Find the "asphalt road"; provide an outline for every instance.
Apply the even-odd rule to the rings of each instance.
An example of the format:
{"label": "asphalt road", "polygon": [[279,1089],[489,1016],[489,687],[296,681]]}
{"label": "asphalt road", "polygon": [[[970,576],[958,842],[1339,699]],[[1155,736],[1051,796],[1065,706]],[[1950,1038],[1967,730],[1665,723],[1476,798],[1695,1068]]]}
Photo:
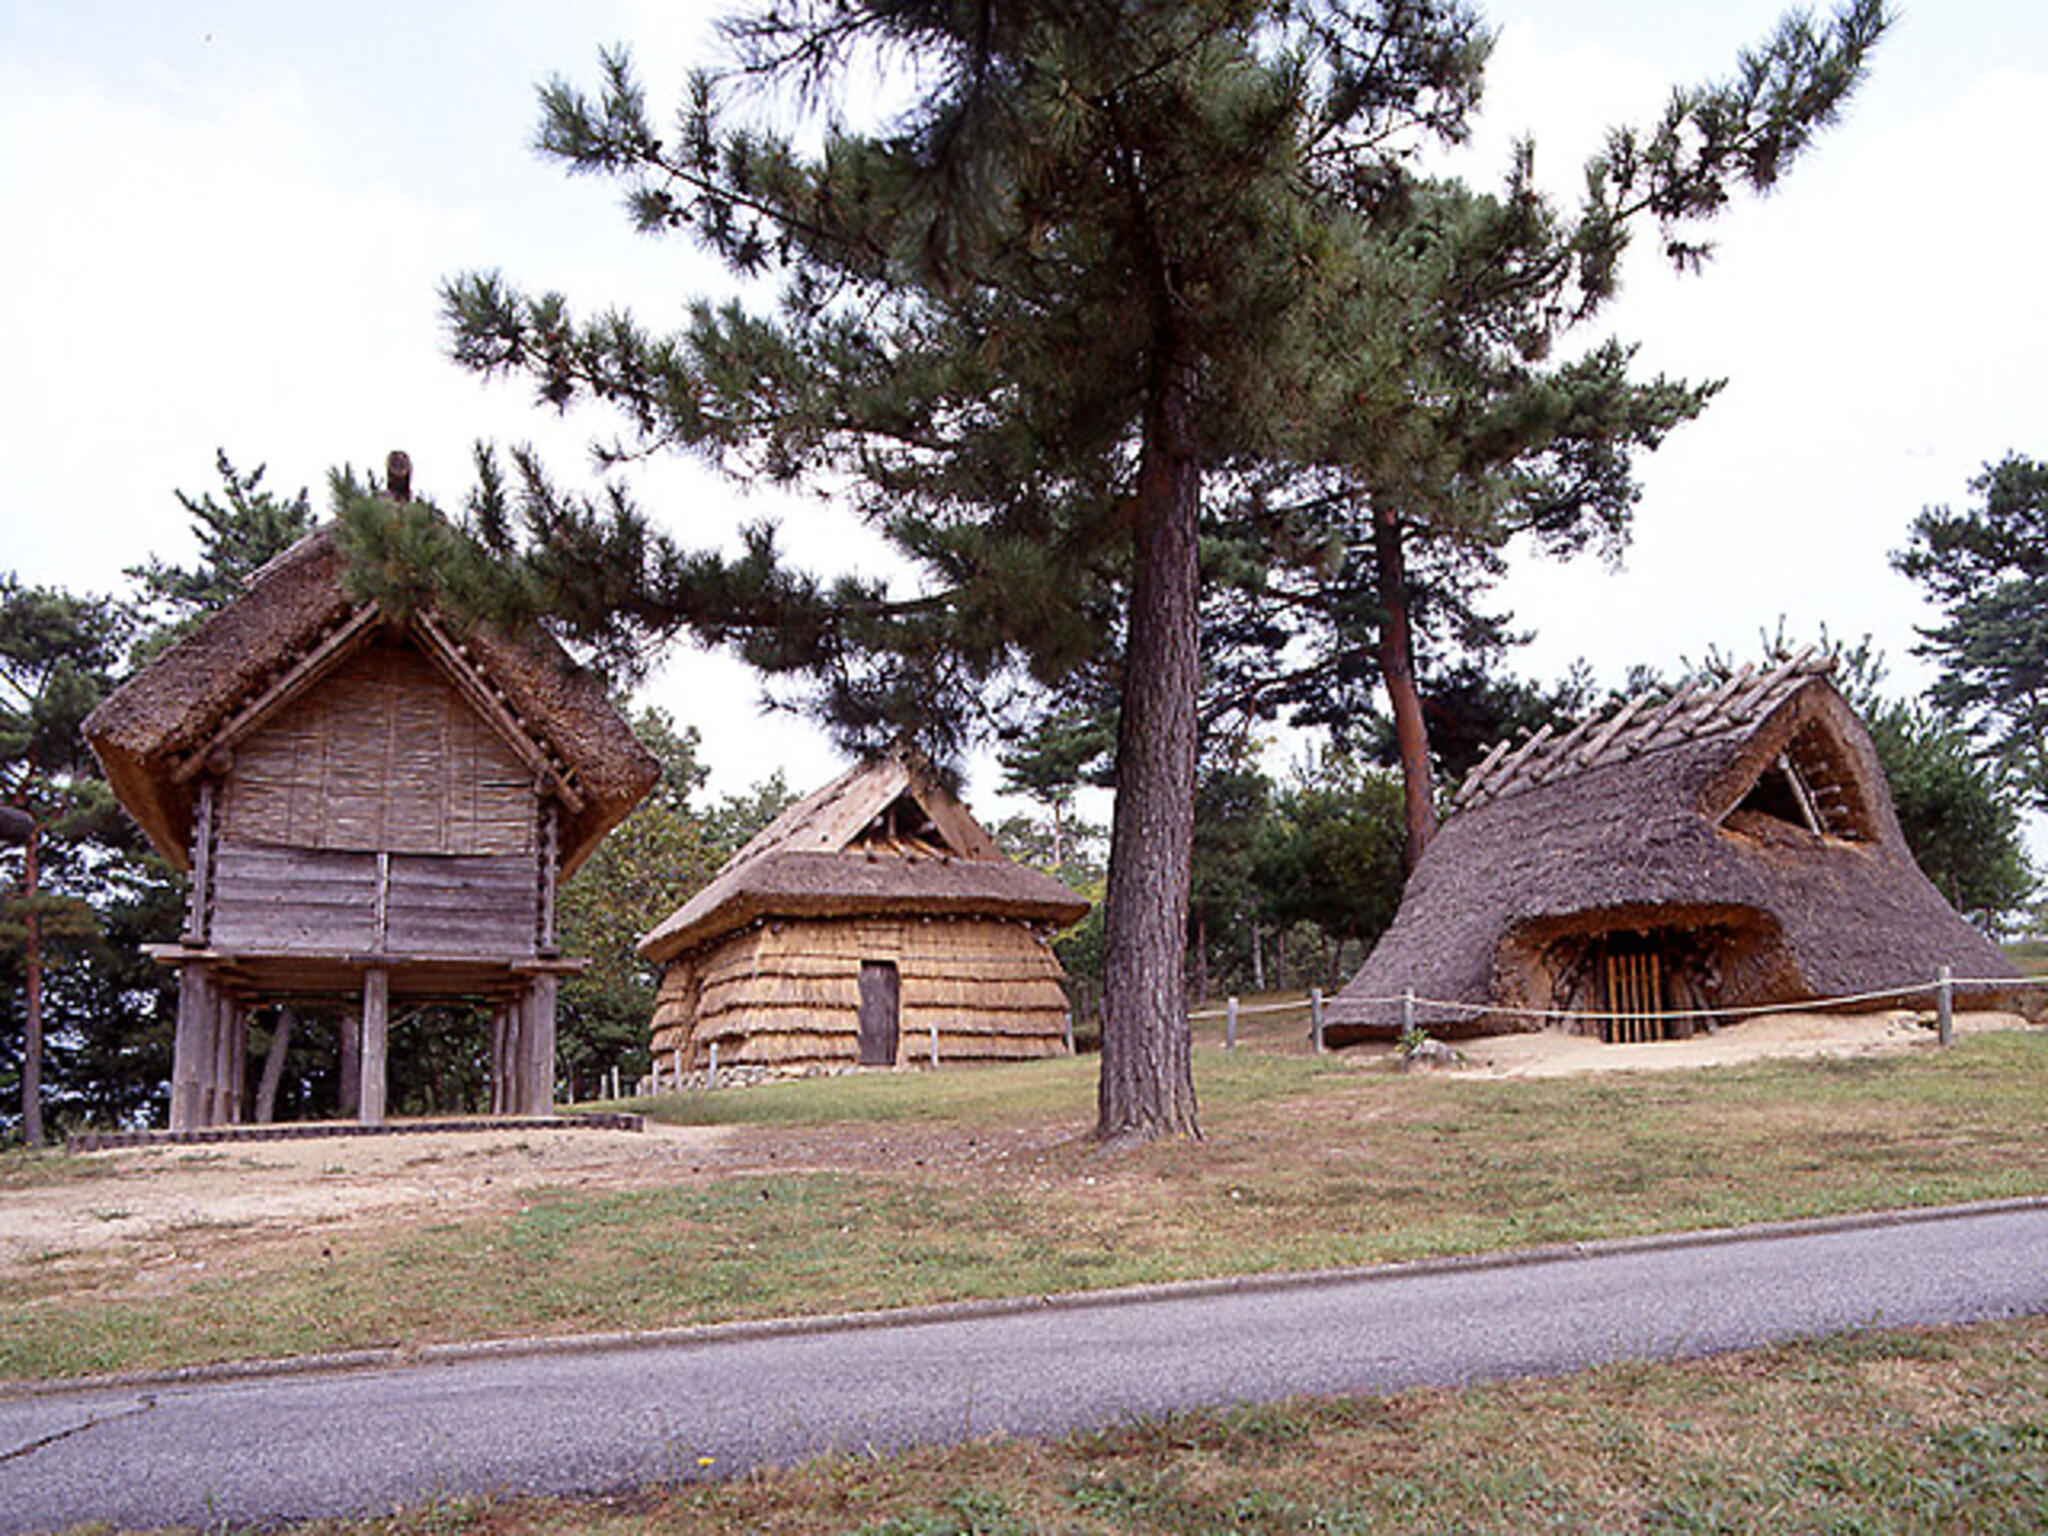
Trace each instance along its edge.
{"label": "asphalt road", "polygon": [[882,1323],[722,1333],[619,1347],[447,1355],[402,1366],[34,1394],[0,1402],[0,1533],[42,1531],[94,1520],[125,1526],[263,1524],[316,1515],[385,1512],[402,1503],[467,1491],[599,1492],[662,1479],[728,1474],[825,1452],[951,1441],[994,1432],[1044,1434],[1160,1411],[1309,1394],[1365,1393],[1527,1374],[1557,1374],[1613,1359],[1697,1355],[1863,1327],[1931,1324],[2048,1311],[2048,1200],[1814,1229],[1766,1229],[1716,1240],[1625,1243],[1503,1262],[1397,1267],[1309,1281],[1128,1293]]}

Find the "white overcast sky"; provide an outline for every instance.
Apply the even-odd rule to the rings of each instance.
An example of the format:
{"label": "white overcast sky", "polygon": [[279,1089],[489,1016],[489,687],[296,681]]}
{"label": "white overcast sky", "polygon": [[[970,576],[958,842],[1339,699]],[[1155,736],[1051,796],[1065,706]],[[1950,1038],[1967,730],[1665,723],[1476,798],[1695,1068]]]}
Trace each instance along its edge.
{"label": "white overcast sky", "polygon": [[[631,42],[664,117],[686,66],[703,56],[711,7],[607,0],[371,0],[313,5],[280,0],[0,0],[0,565],[27,580],[107,592],[146,554],[190,555],[173,489],[209,490],[217,445],[286,491],[407,447],[422,494],[459,505],[473,439],[536,440],[569,470],[601,420],[554,422],[515,384],[486,387],[445,360],[436,288],[446,275],[494,266],[525,287],[562,289],[586,309],[625,299],[650,323],[667,322],[717,274],[682,249],[632,236],[607,185],[568,179],[532,152],[536,84],[552,72],[589,82],[601,43]],[[1671,669],[1711,648],[1753,654],[1764,630],[1876,638],[1903,693],[1928,680],[1909,648],[1929,614],[1886,561],[1922,505],[1964,501],[1969,477],[2009,449],[2048,455],[2048,283],[2048,7],[2037,0],[1923,0],[1905,5],[1848,117],[1775,193],[1714,227],[1719,253],[1702,276],[1674,279],[1644,252],[1604,327],[1641,344],[1645,368],[1730,382],[1706,415],[1645,464],[1635,544],[1624,566],[1520,564],[1502,596],[1535,637],[1515,669],[1548,678],[1583,657],[1610,683],[1636,660]],[[1468,177],[1490,183],[1514,135],[1534,135],[1540,172],[1565,194],[1608,123],[1650,120],[1674,85],[1729,73],[1738,47],[1764,37],[1782,8],[1773,0],[1497,0],[1484,8],[1501,33]],[[795,720],[759,718],[753,681],[733,665],[680,653],[648,695],[702,732],[719,788],[740,788],[780,765],[801,789],[837,768],[819,732]],[[754,497],[693,466],[666,465],[642,476],[640,494],[683,535],[709,541],[771,511],[788,521],[790,546],[824,567],[874,559],[871,543],[829,508]]]}

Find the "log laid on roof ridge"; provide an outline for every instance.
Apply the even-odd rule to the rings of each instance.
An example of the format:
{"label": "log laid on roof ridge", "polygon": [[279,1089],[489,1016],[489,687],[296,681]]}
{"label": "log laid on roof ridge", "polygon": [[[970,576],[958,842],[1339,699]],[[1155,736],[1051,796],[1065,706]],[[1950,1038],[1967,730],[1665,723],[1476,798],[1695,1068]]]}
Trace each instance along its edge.
{"label": "log laid on roof ridge", "polygon": [[1646,691],[1633,696],[1620,707],[1604,726],[1579,752],[1578,759],[1580,768],[1590,767],[1618,736],[1651,695]]}
{"label": "log laid on roof ridge", "polygon": [[1576,745],[1598,721],[1598,716],[1580,722],[1563,736],[1552,742],[1539,763],[1534,764],[1528,779],[1532,786],[1553,779],[1562,771],[1568,771],[1573,766],[1569,760]]}
{"label": "log laid on roof ridge", "polygon": [[1491,791],[1496,797],[1512,785],[1517,775],[1530,761],[1533,754],[1552,736],[1553,726],[1547,722],[1524,742],[1501,766],[1499,783]]}

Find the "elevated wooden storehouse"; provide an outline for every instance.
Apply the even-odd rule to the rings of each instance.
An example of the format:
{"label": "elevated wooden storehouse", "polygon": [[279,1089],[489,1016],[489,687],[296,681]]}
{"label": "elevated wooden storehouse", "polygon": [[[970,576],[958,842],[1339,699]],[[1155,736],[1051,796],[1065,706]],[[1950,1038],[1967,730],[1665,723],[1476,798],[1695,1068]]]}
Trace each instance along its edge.
{"label": "elevated wooden storehouse", "polygon": [[556,984],[583,963],[559,954],[553,926],[556,887],[652,786],[659,768],[594,682],[544,637],[509,638],[483,626],[464,627],[425,606],[400,622],[348,597],[339,583],[345,561],[329,527],[312,533],[259,572],[239,598],[129,680],[90,716],[85,730],[117,794],[160,852],[191,877],[188,910],[180,939],[153,952],[178,970],[181,988],[170,1107],[173,1130],[229,1123],[241,1118],[249,1009],[269,1001],[342,1003],[345,1053],[359,1051],[359,1118],[374,1124],[385,1115],[387,1031],[394,1003],[465,1000],[494,1006],[493,1105],[500,1113],[541,1114],[552,1109]]}
{"label": "elevated wooden storehouse", "polygon": [[1628,1041],[1675,1037],[1716,1021],[1716,1011],[1864,994],[1891,1001],[1933,982],[1944,965],[1966,979],[2006,979],[2017,973],[2002,953],[1953,911],[1918,868],[1902,836],[1871,738],[1828,677],[1830,662],[1803,656],[1777,666],[1635,699],[1558,737],[1544,731],[1514,750],[1499,746],[1471,776],[1410,880],[1397,916],[1356,977],[1330,1005],[1325,1037],[1338,1045],[1398,1031],[1411,991],[1415,1023],[1443,1036],[1555,1027]]}
{"label": "elevated wooden storehouse", "polygon": [[1089,904],[1057,881],[1005,858],[986,832],[916,755],[900,751],[861,764],[787,810],[744,847],[706,887],[641,941],[641,953],[664,968],[652,1028],[657,1074],[720,1065],[778,1069],[1003,1061],[1056,1055],[1066,1050],[1066,1003],[1051,934],[1085,915]]}

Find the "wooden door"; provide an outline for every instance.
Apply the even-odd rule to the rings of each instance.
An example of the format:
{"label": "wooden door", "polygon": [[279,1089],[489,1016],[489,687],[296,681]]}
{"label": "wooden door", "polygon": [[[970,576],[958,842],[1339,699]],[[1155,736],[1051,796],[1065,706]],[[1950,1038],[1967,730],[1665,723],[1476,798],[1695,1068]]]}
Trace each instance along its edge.
{"label": "wooden door", "polygon": [[859,992],[859,1060],[861,1065],[893,1066],[898,1058],[900,981],[897,966],[891,962],[864,961],[861,965]]}
{"label": "wooden door", "polygon": [[1608,1043],[1625,1044],[1654,1042],[1663,1039],[1664,1013],[1660,954],[1652,944],[1636,943],[1611,947],[1606,957],[1607,1002],[1610,1016],[1603,1034]]}

